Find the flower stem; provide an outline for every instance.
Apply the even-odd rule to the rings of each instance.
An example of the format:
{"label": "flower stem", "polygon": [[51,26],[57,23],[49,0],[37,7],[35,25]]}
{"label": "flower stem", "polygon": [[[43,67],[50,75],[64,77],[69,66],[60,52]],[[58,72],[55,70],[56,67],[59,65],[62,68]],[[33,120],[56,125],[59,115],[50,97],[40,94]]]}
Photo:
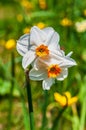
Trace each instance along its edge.
{"label": "flower stem", "polygon": [[29,112],[30,122],[30,126],[31,130],[35,130],[34,121],[33,108],[32,101],[31,88],[29,79],[28,74],[29,76],[29,70],[28,69],[25,71],[26,75],[26,82],[27,94],[28,102]]}
{"label": "flower stem", "polygon": [[56,130],[58,128],[56,128],[59,122],[59,120],[64,111],[65,111],[66,107],[64,108],[60,111],[58,115],[55,119],[53,123],[52,129],[50,130]]}
{"label": "flower stem", "polygon": [[12,52],[11,55],[11,74],[12,78],[11,83],[10,94],[9,101],[9,105],[8,118],[8,125],[7,130],[10,130],[11,128],[11,123],[12,117],[12,113],[13,99],[13,94],[14,84],[14,80],[13,80],[15,76],[15,65],[14,56],[14,52]]}
{"label": "flower stem", "polygon": [[80,121],[80,125],[79,130],[84,130],[85,125],[85,121],[86,111],[86,97],[85,97],[83,102],[82,105],[81,114]]}
{"label": "flower stem", "polygon": [[30,130],[30,123],[27,122],[29,122],[29,118],[27,109],[25,99],[23,92],[23,90],[19,85],[17,81],[17,80],[14,79],[16,89],[20,92],[19,93],[21,101],[23,114],[24,120],[24,126],[25,130]]}
{"label": "flower stem", "polygon": [[42,125],[42,126],[41,130],[45,130],[47,122],[45,121],[47,121],[46,118],[46,111],[47,105],[48,101],[47,103],[48,95],[48,91],[46,89],[44,92],[44,99],[43,112]]}

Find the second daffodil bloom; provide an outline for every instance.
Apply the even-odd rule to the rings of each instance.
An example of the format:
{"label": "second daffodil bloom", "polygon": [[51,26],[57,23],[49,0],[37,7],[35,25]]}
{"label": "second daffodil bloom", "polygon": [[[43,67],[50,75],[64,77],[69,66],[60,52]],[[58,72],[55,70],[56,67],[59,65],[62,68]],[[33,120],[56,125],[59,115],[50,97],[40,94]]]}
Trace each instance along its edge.
{"label": "second daffodil bloom", "polygon": [[68,68],[72,66],[76,65],[76,62],[71,58],[70,57],[72,53],[70,52],[66,57],[63,51],[59,50],[57,51],[53,51],[55,52],[46,58],[41,58],[43,59],[38,58],[34,63],[34,65],[32,69],[31,71],[30,69],[29,75],[30,79],[35,80],[43,80],[42,85],[44,90],[49,90],[52,85],[55,81],[55,79],[60,80],[60,81],[65,79],[68,75]]}
{"label": "second daffodil bloom", "polygon": [[55,32],[55,30],[53,28],[49,27],[45,28],[42,30],[35,26],[31,28],[30,33],[31,34],[26,34],[21,37],[20,38],[17,42],[17,51],[23,56],[22,65],[25,70],[28,66],[29,65],[36,59],[38,58],[42,58],[47,57],[50,53],[52,54],[54,50],[56,50],[60,49],[58,42],[59,42],[59,36],[57,32]]}
{"label": "second daffodil bloom", "polygon": [[71,97],[71,96],[70,92],[66,92],[62,95],[56,92],[55,91],[54,96],[55,100],[63,107],[67,106],[71,106],[73,104],[77,102],[78,98],[77,96]]}

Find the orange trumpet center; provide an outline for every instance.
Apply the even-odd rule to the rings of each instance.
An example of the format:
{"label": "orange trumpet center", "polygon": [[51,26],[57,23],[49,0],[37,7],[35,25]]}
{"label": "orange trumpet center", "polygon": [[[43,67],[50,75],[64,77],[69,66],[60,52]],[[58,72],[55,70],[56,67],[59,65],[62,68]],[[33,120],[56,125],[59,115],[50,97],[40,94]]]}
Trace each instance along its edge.
{"label": "orange trumpet center", "polygon": [[43,45],[38,46],[36,49],[36,55],[40,57],[43,57],[48,55],[49,53],[48,47],[42,44]]}
{"label": "orange trumpet center", "polygon": [[58,76],[61,72],[61,68],[56,64],[57,65],[52,65],[48,67],[48,77],[51,78],[51,77],[54,78]]}

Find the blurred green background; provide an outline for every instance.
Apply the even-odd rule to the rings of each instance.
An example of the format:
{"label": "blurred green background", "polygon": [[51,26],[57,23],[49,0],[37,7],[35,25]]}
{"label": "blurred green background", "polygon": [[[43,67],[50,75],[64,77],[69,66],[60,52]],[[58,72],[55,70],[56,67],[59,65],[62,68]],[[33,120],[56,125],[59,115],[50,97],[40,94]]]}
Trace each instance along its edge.
{"label": "blurred green background", "polygon": [[[75,107],[68,107],[61,116],[58,125],[56,126],[56,130],[86,130],[86,0],[47,0],[0,0],[0,130],[29,130],[29,123],[27,123],[28,118],[27,117],[27,95],[25,85],[25,76],[24,71],[21,64],[23,58],[17,53],[16,48],[16,42],[19,38],[22,35],[30,32],[30,28],[35,25],[42,29],[42,28],[47,27],[52,27],[59,33],[60,37],[60,47],[64,50],[66,54],[73,50],[72,58],[76,59],[77,65],[69,69],[69,76],[65,80],[61,82],[57,81],[51,88],[48,92],[47,102],[46,109],[46,122],[44,130],[51,130],[54,121],[60,110],[62,109],[57,102],[57,105],[53,104],[55,103],[53,95],[56,91],[61,94],[66,91],[70,92],[72,96],[78,96],[78,101],[75,105]],[[40,130],[42,125],[42,119],[45,101],[44,92],[40,83],[42,82],[30,81],[31,85],[33,102],[34,115],[35,119],[36,130]],[[13,47],[9,46],[13,43]]]}

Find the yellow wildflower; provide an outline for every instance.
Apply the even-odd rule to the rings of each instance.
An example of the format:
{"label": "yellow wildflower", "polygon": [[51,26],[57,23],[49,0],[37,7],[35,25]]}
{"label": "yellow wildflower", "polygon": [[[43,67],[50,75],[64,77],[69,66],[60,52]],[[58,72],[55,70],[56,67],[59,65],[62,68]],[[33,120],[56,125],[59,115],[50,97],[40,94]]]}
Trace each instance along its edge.
{"label": "yellow wildflower", "polygon": [[84,16],[86,16],[86,8],[83,12]]}
{"label": "yellow wildflower", "polygon": [[30,33],[30,28],[26,27],[25,29],[24,27],[23,33],[26,33],[24,34]]}
{"label": "yellow wildflower", "polygon": [[24,21],[23,20],[23,16],[20,14],[17,15],[17,20],[20,22]]}
{"label": "yellow wildflower", "polygon": [[9,50],[14,48],[16,44],[16,43],[14,39],[10,39],[6,42],[5,47],[5,48]]}
{"label": "yellow wildflower", "polygon": [[38,22],[36,26],[41,29],[45,28],[45,24],[43,22],[39,22],[39,24]]}
{"label": "yellow wildflower", "polygon": [[71,26],[72,25],[72,21],[70,19],[66,18],[65,18],[61,20],[60,24],[63,26]]}
{"label": "yellow wildflower", "polygon": [[46,1],[44,0],[39,0],[39,5],[41,9],[46,9],[47,7]]}
{"label": "yellow wildflower", "polygon": [[66,106],[70,106],[75,103],[77,102],[78,98],[77,96],[73,97],[72,98],[70,92],[66,92],[62,95],[58,94],[60,93],[55,92],[54,95],[55,100],[62,106],[65,107]]}
{"label": "yellow wildflower", "polygon": [[32,9],[33,7],[32,3],[30,1],[26,0],[22,0],[21,3],[22,6],[28,10]]}

